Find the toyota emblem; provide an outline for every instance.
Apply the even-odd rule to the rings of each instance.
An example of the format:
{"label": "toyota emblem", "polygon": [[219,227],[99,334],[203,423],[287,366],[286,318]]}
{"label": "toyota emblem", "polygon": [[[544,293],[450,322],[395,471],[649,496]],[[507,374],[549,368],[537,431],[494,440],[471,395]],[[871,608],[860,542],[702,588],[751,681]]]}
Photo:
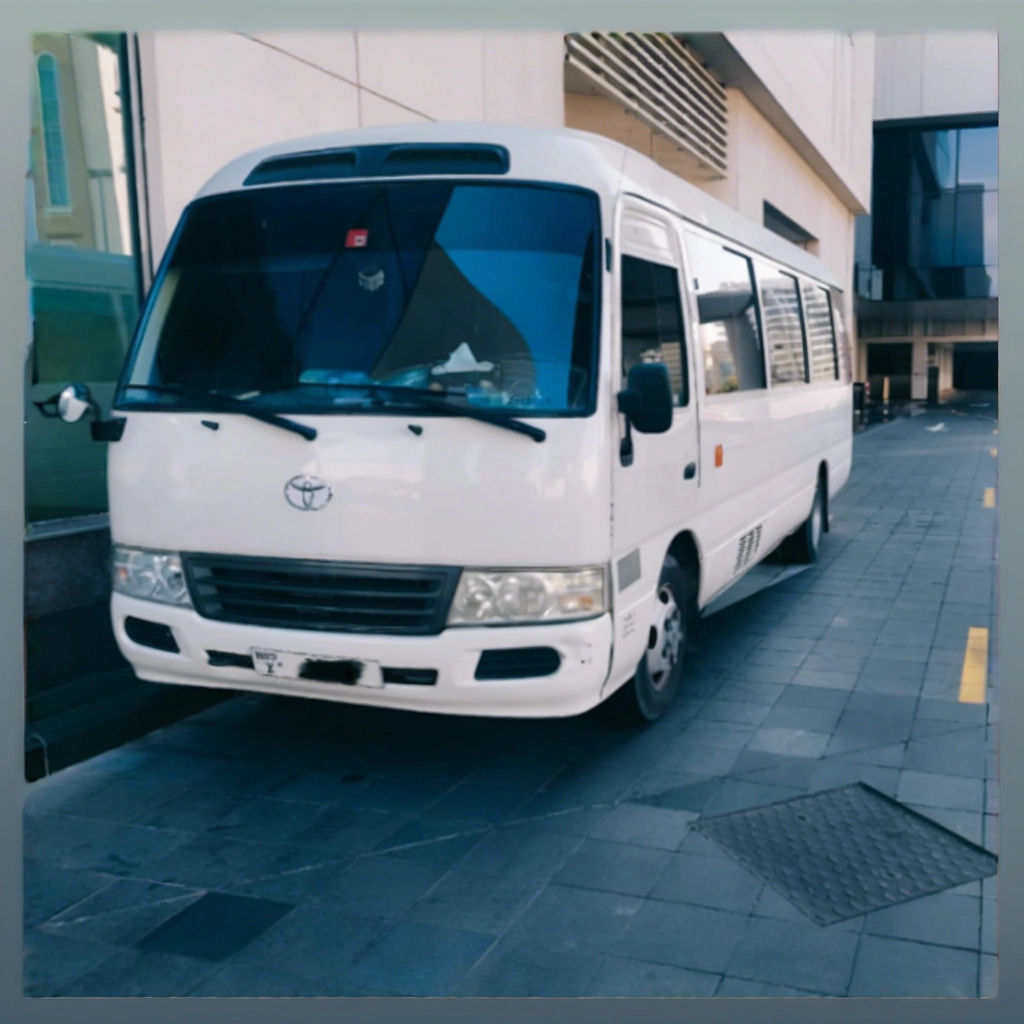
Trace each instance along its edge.
{"label": "toyota emblem", "polygon": [[332,497],[331,487],[321,478],[305,475],[297,475],[288,481],[284,490],[286,499],[294,508],[305,511],[314,511],[319,510],[326,506]]}

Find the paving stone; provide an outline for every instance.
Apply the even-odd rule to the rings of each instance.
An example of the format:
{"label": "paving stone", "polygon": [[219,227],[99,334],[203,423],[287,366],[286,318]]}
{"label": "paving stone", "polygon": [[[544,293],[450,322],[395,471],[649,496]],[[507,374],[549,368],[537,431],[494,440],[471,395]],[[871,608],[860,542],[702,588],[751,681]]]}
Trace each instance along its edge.
{"label": "paving stone", "polygon": [[683,903],[746,914],[752,909],[763,888],[763,883],[721,852],[717,857],[701,856],[679,853],[668,864],[650,893],[650,898],[678,903]]}
{"label": "paving stone", "polygon": [[673,746],[657,759],[656,766],[667,770],[681,772],[690,772],[706,776],[717,776],[726,774],[736,762],[741,753],[740,749],[716,747],[701,743],[684,742]]}
{"label": "paving stone", "polygon": [[744,779],[726,779],[704,807],[702,817],[712,817],[778,802],[801,794],[801,790],[794,788],[762,784]]}
{"label": "paving stone", "polygon": [[451,994],[458,983],[494,943],[496,937],[413,921],[401,921],[385,934],[374,940],[357,955],[345,977],[345,982],[370,991],[384,990],[410,996],[443,996]]}
{"label": "paving stone", "polygon": [[995,899],[982,899],[982,913],[981,952],[988,954],[996,954],[998,944],[998,905]]}
{"label": "paving stone", "polygon": [[115,882],[115,877],[89,872],[71,870],[26,857],[23,868],[23,911],[24,927],[31,928],[49,920],[57,914],[79,903]]}
{"label": "paving stone", "polygon": [[912,742],[908,745],[904,765],[909,770],[938,774],[959,775],[980,779],[986,776],[986,752],[966,734],[959,734],[955,739],[947,736],[931,738]]}
{"label": "paving stone", "polygon": [[981,922],[981,899],[944,892],[928,896],[866,914],[863,933],[939,945],[956,947],[976,951],[979,946],[979,930]]}
{"label": "paving stone", "polygon": [[830,735],[826,733],[809,732],[798,728],[776,728],[763,727],[750,739],[748,750],[780,754],[792,757],[816,758],[822,756],[830,740]]}
{"label": "paving stone", "polygon": [[222,967],[191,990],[183,994],[194,997],[241,998],[270,997],[311,997],[321,994],[318,984],[302,977],[261,966],[257,967],[244,964],[230,964]]}
{"label": "paving stone", "polygon": [[587,839],[553,878],[558,883],[585,889],[593,889],[644,897],[651,889],[673,855],[666,851],[592,839]]}
{"label": "paving stone", "polygon": [[725,970],[730,976],[819,992],[832,995],[845,995],[850,979],[858,944],[858,935],[847,932],[824,930],[810,924],[802,925],[769,918],[751,918],[743,932],[743,937]]}
{"label": "paving stone", "polygon": [[373,854],[383,853],[394,859],[432,864],[439,867],[448,867],[454,865],[488,833],[491,827],[479,821],[464,821],[428,816],[416,818],[389,835],[374,847]]}
{"label": "paving stone", "polygon": [[695,996],[700,997],[713,996],[721,980],[719,975],[688,970],[661,964],[654,964],[612,956],[607,958],[585,994],[591,997],[623,997],[646,998]]}
{"label": "paving stone", "polygon": [[134,951],[123,951],[61,988],[56,994],[65,997],[164,997],[178,995],[193,988],[213,974],[217,967],[214,963],[166,953]]}
{"label": "paving stone", "polygon": [[464,978],[455,989],[454,995],[472,997],[578,997],[587,994],[605,960],[601,954],[557,951],[530,937],[500,940]]}
{"label": "paving stone", "polygon": [[859,948],[848,995],[852,997],[974,997],[977,993],[977,954],[957,949],[864,934]]}
{"label": "paving stone", "polygon": [[922,806],[981,812],[984,807],[984,782],[979,779],[920,772],[909,770],[901,774],[897,795],[899,801]]}
{"label": "paving stone", "polygon": [[788,729],[828,735],[834,728],[841,714],[841,708],[828,708],[801,706],[790,704],[774,706],[762,723],[762,729]]}
{"label": "paving stone", "polygon": [[715,994],[720,997],[807,997],[824,998],[820,992],[810,992],[738,978],[724,977]]}
{"label": "paving stone", "polygon": [[996,956],[983,954],[980,958],[979,983],[979,990],[978,995],[983,998],[995,998],[998,993],[998,961]]}
{"label": "paving stone", "polygon": [[744,915],[689,905],[647,900],[636,915],[629,929],[613,950],[616,955],[645,962],[664,964],[712,973],[723,973],[744,931],[746,919]]}
{"label": "paving stone", "polygon": [[137,873],[157,856],[181,848],[193,838],[192,834],[129,824],[108,822],[57,815],[39,815],[24,819],[24,854],[70,870],[81,870],[121,876]]}
{"label": "paving stone", "polygon": [[691,823],[697,816],[697,812],[656,806],[647,806],[636,804],[622,804],[612,810],[590,834],[591,838],[672,851],[677,850],[688,831]]}
{"label": "paving stone", "polygon": [[641,898],[614,892],[590,890],[553,883],[543,890],[518,919],[506,936],[511,939],[532,937],[549,948],[569,952],[579,951],[603,953],[612,948],[630,926],[643,903]]}
{"label": "paving stone", "polygon": [[448,870],[447,865],[404,861],[389,856],[376,856],[357,861],[339,878],[336,886],[323,894],[323,899],[334,902],[354,913],[376,917],[397,916],[403,913],[425,894]]}
{"label": "paving stone", "polygon": [[141,951],[163,953],[211,961],[223,961],[246,946],[293,909],[292,905],[277,901],[231,894],[207,893],[192,901],[156,926],[136,944]]}
{"label": "paving stone", "polygon": [[25,930],[23,942],[23,989],[25,997],[52,997],[77,978],[87,974],[101,964],[119,955],[117,947],[95,942],[80,942],[31,929]]}
{"label": "paving stone", "polygon": [[249,882],[281,876],[288,872],[309,868],[329,860],[322,852],[306,848],[265,843],[257,844],[204,835],[190,840],[153,859],[148,859],[142,873],[153,880],[200,889],[227,890]]}
{"label": "paving stone", "polygon": [[582,837],[559,834],[543,823],[530,823],[499,828],[480,841],[458,864],[459,869],[477,871],[511,878],[548,880],[559,870],[584,841]]}
{"label": "paving stone", "polygon": [[742,725],[759,726],[765,719],[771,710],[771,705],[746,701],[724,700],[715,698],[706,702],[697,714],[697,720],[725,722]]}
{"label": "paving stone", "polygon": [[787,686],[775,704],[773,710],[789,707],[814,708],[833,710],[842,710],[850,699],[850,694],[844,690],[809,686]]}
{"label": "paving stone", "polygon": [[982,845],[983,831],[982,814],[959,810],[923,806],[907,803],[906,806],[958,834],[963,838],[977,845]]}
{"label": "paving stone", "polygon": [[[763,917],[781,920],[804,927],[808,925],[808,918],[804,913],[787,899],[769,886],[765,885],[752,911],[753,917]],[[824,931],[840,931],[858,933],[863,929],[864,915],[841,921],[822,927]]]}
{"label": "paving stone", "polygon": [[96,942],[117,946],[133,946],[159,925],[188,907],[204,895],[201,890],[130,879],[118,879],[111,884],[52,918],[40,927],[48,933],[83,942]]}

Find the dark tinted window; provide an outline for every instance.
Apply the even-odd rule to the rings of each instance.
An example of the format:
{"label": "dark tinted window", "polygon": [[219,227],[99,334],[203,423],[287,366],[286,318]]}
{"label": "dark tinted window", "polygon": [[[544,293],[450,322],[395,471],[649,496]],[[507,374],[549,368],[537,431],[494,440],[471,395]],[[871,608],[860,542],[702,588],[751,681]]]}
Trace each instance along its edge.
{"label": "dark tinted window", "polygon": [[686,239],[698,303],[701,348],[703,353],[706,393],[713,394],[767,387],[751,261],[713,241],[691,234]]}
{"label": "dark tinted window", "polygon": [[[560,413],[582,412],[592,405],[597,291],[598,227],[596,197],[579,191],[544,187],[458,184],[435,181],[371,185],[355,184],[272,187],[203,201],[188,210],[134,359],[132,384],[169,384],[246,396],[256,406],[294,410],[339,410],[357,403],[368,410],[368,393],[352,386],[372,382],[443,389],[455,400],[498,409]],[[123,401],[154,401],[154,395],[132,389]]]}
{"label": "dark tinted window", "polygon": [[628,256],[622,256],[622,348],[624,381],[630,368],[640,362],[659,362],[667,366],[678,406],[688,405],[688,384],[678,274],[676,268]]}

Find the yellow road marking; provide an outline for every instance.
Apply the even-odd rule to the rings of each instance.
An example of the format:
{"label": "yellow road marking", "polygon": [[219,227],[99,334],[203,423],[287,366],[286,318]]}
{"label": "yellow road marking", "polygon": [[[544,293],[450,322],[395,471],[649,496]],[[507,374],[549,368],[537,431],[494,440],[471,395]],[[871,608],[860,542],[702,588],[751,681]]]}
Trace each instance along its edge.
{"label": "yellow road marking", "polygon": [[995,508],[995,492],[994,488],[986,488],[984,493],[983,504],[984,508]]}
{"label": "yellow road marking", "polygon": [[984,703],[986,691],[989,629],[982,627],[970,627],[964,657],[959,695],[959,702],[978,704]]}
{"label": "yellow road marking", "polygon": [[997,448],[992,448],[991,450],[990,448],[990,453],[993,458],[997,457]]}

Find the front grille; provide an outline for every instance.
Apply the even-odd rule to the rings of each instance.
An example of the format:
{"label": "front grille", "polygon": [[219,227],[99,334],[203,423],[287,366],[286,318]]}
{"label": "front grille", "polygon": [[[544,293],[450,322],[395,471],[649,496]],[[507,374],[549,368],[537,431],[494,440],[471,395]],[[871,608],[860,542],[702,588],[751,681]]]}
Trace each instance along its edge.
{"label": "front grille", "polygon": [[183,560],[192,600],[199,615],[216,620],[281,628],[338,632],[434,635],[443,629],[460,571],[454,567],[400,567],[318,561],[187,554]]}

